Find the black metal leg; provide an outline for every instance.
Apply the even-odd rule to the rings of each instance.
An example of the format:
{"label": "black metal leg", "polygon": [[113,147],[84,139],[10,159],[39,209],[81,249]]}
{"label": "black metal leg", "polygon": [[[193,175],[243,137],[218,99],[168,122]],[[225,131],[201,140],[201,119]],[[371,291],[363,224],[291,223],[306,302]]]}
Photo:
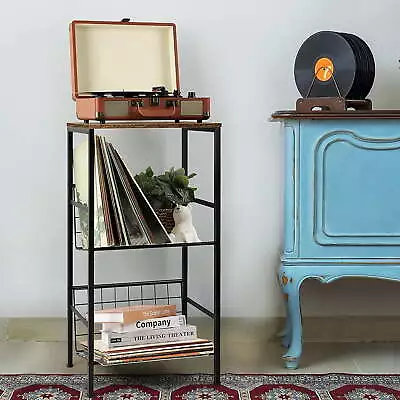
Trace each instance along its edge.
{"label": "black metal leg", "polygon": [[72,306],[73,294],[72,290],[73,282],[73,208],[72,203],[73,181],[73,132],[68,130],[67,133],[67,309],[68,343],[68,352],[67,367],[73,367],[73,316],[71,306]]}
{"label": "black metal leg", "polygon": [[88,222],[89,226],[88,249],[88,397],[93,397],[94,360],[94,185],[94,172],[95,152],[94,129],[89,129],[89,143],[88,150],[89,154],[88,158],[89,162],[88,174],[89,184],[89,199],[88,203],[89,211],[89,215]]}
{"label": "black metal leg", "polygon": [[214,135],[214,239],[215,243],[214,248],[214,348],[214,383],[219,386],[220,382],[220,302],[221,270],[220,272],[221,254],[220,246],[221,234],[221,182],[221,132],[220,128],[216,128]]}
{"label": "black metal leg", "polygon": [[[188,247],[182,247],[181,250],[182,274],[182,296],[181,294],[182,300],[182,312],[187,318],[187,308],[188,286]],[[182,143],[181,145],[182,149],[182,165],[187,175],[188,171],[188,129],[182,128]]]}
{"label": "black metal leg", "polygon": [[182,168],[184,168],[186,173],[188,173],[188,150],[189,146],[188,141],[188,129],[186,128],[182,128],[182,137],[181,141],[182,153]]}
{"label": "black metal leg", "polygon": [[182,247],[181,251],[182,273],[182,291],[181,295],[182,301],[182,313],[187,319],[187,307],[188,301],[187,303],[188,293],[188,248],[186,247]]}

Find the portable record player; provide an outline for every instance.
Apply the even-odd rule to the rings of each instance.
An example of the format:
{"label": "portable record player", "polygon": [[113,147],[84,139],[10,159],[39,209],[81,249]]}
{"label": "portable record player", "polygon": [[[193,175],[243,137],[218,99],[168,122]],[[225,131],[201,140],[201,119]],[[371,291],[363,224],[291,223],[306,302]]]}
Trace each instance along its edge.
{"label": "portable record player", "polygon": [[77,118],[85,121],[96,120],[103,122],[107,120],[194,120],[201,121],[210,118],[210,97],[196,97],[195,92],[189,92],[187,97],[182,96],[180,90],[176,27],[174,23],[131,22],[125,19],[121,21],[84,21],[78,20],[70,22],[70,46],[72,85],[72,96],[76,104],[76,112]]}

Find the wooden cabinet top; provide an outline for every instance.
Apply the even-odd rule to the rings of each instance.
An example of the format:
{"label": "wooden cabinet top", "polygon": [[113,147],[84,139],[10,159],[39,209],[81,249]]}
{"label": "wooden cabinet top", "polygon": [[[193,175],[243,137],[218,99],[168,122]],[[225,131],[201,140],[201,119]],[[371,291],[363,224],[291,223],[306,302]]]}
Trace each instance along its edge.
{"label": "wooden cabinet top", "polygon": [[272,120],[287,119],[316,119],[320,120],[325,119],[400,119],[400,110],[395,109],[391,110],[361,110],[357,111],[353,110],[349,110],[341,112],[321,111],[316,111],[305,113],[298,112],[294,110],[289,110],[277,111],[272,114],[271,118]]}

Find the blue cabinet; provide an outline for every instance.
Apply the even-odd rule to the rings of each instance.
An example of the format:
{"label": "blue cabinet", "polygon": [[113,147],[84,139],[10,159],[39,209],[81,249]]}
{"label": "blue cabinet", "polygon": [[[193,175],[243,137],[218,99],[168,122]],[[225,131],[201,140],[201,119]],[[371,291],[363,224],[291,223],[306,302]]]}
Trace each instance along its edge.
{"label": "blue cabinet", "polygon": [[283,356],[288,368],[297,368],[300,359],[302,343],[301,315],[299,293],[302,282],[308,278],[316,278],[325,283],[347,276],[400,280],[400,112],[363,112],[347,111],[342,113],[299,114],[294,112],[276,113],[272,117],[280,120],[285,138],[285,177],[284,240],[279,278],[287,306],[287,325],[282,338],[289,351]]}

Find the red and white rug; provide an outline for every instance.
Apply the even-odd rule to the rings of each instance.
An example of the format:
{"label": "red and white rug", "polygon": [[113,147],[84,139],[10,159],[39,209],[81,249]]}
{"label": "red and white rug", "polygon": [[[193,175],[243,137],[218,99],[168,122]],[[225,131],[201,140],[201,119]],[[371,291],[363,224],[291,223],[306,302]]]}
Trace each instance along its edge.
{"label": "red and white rug", "polygon": [[[102,400],[400,400],[400,375],[389,375],[317,374],[259,375],[225,374],[221,376],[221,385],[215,387],[212,383],[212,375],[151,375],[147,376],[95,375],[95,400]],[[75,400],[86,399],[87,379],[85,375],[0,375],[0,400]]]}

